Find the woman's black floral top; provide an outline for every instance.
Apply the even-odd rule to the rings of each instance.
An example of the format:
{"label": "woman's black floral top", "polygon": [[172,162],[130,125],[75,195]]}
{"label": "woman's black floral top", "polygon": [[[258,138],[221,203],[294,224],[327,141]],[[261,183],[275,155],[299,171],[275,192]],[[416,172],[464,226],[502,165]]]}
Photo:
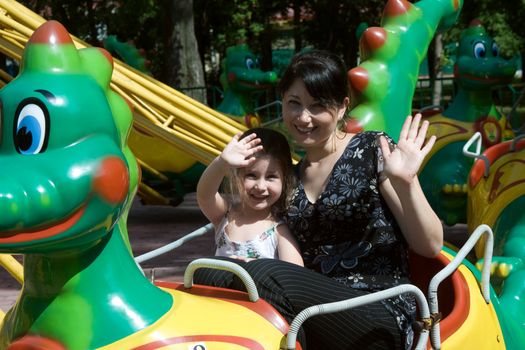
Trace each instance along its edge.
{"label": "woman's black floral top", "polygon": [[[379,175],[378,166],[382,168],[382,159],[378,139],[380,132],[364,132],[354,136],[343,153],[334,166],[323,191],[314,204],[309,201],[300,182],[292,195],[290,207],[287,214],[286,221],[299,243],[304,260],[305,266],[335,279],[353,288],[372,291],[381,290],[402,283],[408,283],[409,274],[407,244],[391,212],[379,192]],[[392,140],[387,136],[388,141],[393,144]],[[300,162],[296,169],[300,169]]]}

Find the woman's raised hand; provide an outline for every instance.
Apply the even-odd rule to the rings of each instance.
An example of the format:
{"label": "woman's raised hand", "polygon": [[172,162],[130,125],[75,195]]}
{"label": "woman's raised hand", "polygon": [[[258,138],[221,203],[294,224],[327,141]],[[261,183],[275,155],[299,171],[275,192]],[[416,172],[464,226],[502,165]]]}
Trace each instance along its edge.
{"label": "woman's raised hand", "polygon": [[251,164],[255,159],[253,155],[263,149],[263,147],[259,145],[261,141],[254,132],[240,140],[239,139],[241,134],[237,133],[225,147],[220,156],[230,167],[238,168],[245,167]]}
{"label": "woman's raised hand", "polygon": [[414,117],[408,116],[405,121],[401,130],[399,140],[395,148],[391,150],[387,141],[384,137],[380,137],[380,144],[384,159],[384,173],[390,180],[398,179],[410,184],[415,177],[425,157],[430,151],[434,144],[436,137],[432,135],[425,144],[426,135],[429,123],[425,120],[420,127],[421,115],[417,113]]}

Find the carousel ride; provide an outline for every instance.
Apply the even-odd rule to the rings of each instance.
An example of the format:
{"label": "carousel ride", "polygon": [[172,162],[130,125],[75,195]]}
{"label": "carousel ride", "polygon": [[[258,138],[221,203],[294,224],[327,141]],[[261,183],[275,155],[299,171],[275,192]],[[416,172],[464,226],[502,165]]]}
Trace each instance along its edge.
{"label": "carousel ride", "polygon": [[[127,96],[112,83],[119,68],[105,51],[94,48],[78,48],[64,27],[52,20],[38,27],[25,46],[20,74],[0,91],[2,110],[0,126],[0,164],[10,164],[0,180],[0,253],[24,254],[23,286],[17,303],[3,317],[0,328],[0,349],[19,349],[29,345],[36,349],[293,349],[301,347],[295,340],[298,329],[307,318],[323,312],[332,312],[389,297],[398,293],[414,293],[419,306],[418,350],[426,347],[429,334],[433,348],[464,349],[466,344],[477,349],[519,348],[524,344],[511,333],[521,326],[502,314],[498,297],[488,282],[491,262],[492,232],[489,226],[482,225],[475,229],[467,244],[458,252],[445,248],[437,258],[426,260],[414,255],[412,265],[415,285],[403,285],[371,295],[370,299],[359,298],[305,310],[289,325],[270,305],[259,299],[248,276],[228,265],[210,266],[210,261],[194,261],[187,269],[183,283],[149,282],[132,256],[127,235],[126,220],[133,196],[137,193],[140,176],[136,159],[127,142],[133,115],[127,103]],[[451,24],[458,14],[462,2],[424,0],[415,4],[404,1],[390,0],[386,5],[382,27],[369,28],[362,41],[368,59],[351,74],[353,92],[367,99],[364,107],[355,109],[372,113],[386,109],[389,102],[368,90],[377,71],[383,82],[388,74],[394,81],[408,80],[414,72],[408,70],[378,71],[384,64],[376,59],[381,56],[389,61],[400,53],[408,51],[425,51],[439,23]],[[246,284],[247,293],[192,285],[192,273],[201,266],[234,270]],[[481,235],[486,235],[483,273],[463,259]],[[422,27],[427,29],[425,39],[416,40]],[[428,293],[428,302],[422,291]]]}
{"label": "carousel ride", "polygon": [[421,185],[429,202],[441,219],[448,225],[467,222],[467,185],[468,175],[473,164],[472,158],[465,157],[462,152],[463,145],[478,131],[481,136],[481,145],[483,149],[513,138],[514,133],[507,119],[496,107],[493,96],[494,89],[512,82],[518,66],[516,59],[506,59],[500,56],[498,46],[479,21],[475,20],[461,34],[454,66],[454,81],[457,87],[457,93],[447,108],[442,111],[429,109],[426,113],[429,124],[429,135],[436,135],[436,143],[425,161],[420,172]]}

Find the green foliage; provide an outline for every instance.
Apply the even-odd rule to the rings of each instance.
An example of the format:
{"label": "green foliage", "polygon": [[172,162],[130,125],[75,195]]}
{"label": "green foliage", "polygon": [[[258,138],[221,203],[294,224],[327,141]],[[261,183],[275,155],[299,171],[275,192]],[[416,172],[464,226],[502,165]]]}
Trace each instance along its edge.
{"label": "green foliage", "polygon": [[243,43],[251,44],[257,42],[262,32],[268,29],[269,22],[269,18],[273,15],[285,9],[288,5],[288,1],[272,1],[244,0],[222,0],[216,1],[198,0],[194,0],[194,12],[196,27],[196,33],[201,41],[212,44],[218,51],[223,52],[230,46]]}
{"label": "green foliage", "polygon": [[513,1],[473,0],[465,0],[462,13],[458,24],[446,34],[446,42],[458,41],[459,33],[468,26],[473,19],[480,19],[484,26],[497,43],[503,56],[510,57],[525,50],[525,28],[522,24],[523,18],[525,18],[525,0]]}
{"label": "green foliage", "polygon": [[[271,69],[271,50],[278,39],[286,44],[279,47],[299,50],[305,47],[311,47],[330,50],[341,55],[350,68],[356,65],[358,50],[358,39],[356,35],[362,22],[366,22],[371,26],[379,26],[386,0],[213,0],[193,0],[195,28],[201,59],[210,62],[213,55],[225,56],[227,47],[246,42],[256,54],[261,54],[264,69]],[[163,59],[163,45],[168,34],[169,22],[166,18],[169,3],[176,0],[110,0],[106,1],[94,0],[21,0],[25,5],[49,19],[56,19],[65,25],[71,33],[92,44],[100,46],[101,35],[117,35],[120,41],[133,41],[136,47],[144,49],[146,58],[152,61],[153,76],[159,76],[163,65],[170,64]],[[502,55],[509,56],[525,51],[525,27],[521,24],[525,16],[525,0],[502,1],[486,0],[465,0],[462,13],[457,25],[444,33],[444,46],[457,41],[460,33],[475,18],[481,19],[488,31],[497,41]],[[291,8],[302,15],[288,19],[286,34],[273,22],[277,14],[292,14]],[[213,84],[218,77],[218,72],[212,72],[209,82]]]}
{"label": "green foliage", "polygon": [[385,0],[343,0],[339,1],[323,0],[309,0],[304,2],[305,11],[312,16],[312,20],[303,22],[305,39],[312,47],[329,50],[340,54],[350,68],[355,66],[358,52],[358,39],[356,36],[357,29],[362,30],[361,26],[362,22],[366,22],[371,26],[379,26],[384,6],[386,2]]}
{"label": "green foliage", "polygon": [[132,41],[137,48],[144,49],[147,58],[160,65],[161,56],[157,53],[163,49],[158,38],[162,29],[159,17],[162,12],[158,1],[150,0],[105,1],[95,0],[70,0],[66,2],[59,0],[20,0],[21,3],[48,20],[53,19],[62,23],[71,34],[95,46],[102,46],[102,41],[108,35],[116,35],[120,41]]}

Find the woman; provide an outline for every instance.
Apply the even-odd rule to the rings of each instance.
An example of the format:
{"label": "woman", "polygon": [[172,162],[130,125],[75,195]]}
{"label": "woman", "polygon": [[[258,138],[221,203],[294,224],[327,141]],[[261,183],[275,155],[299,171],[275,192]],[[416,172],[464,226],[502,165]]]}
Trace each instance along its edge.
{"label": "woman", "polygon": [[[294,56],[279,85],[282,94],[284,122],[294,141],[305,151],[305,156],[296,167],[298,184],[292,195],[291,204],[286,217],[290,230],[298,240],[306,269],[279,261],[262,259],[243,265],[256,281],[261,297],[270,303],[290,321],[302,310],[313,305],[352,298],[404,283],[409,283],[408,248],[426,257],[433,257],[440,251],[443,241],[443,229],[440,221],[425,198],[416,175],[422,161],[433,145],[435,137],[431,137],[424,146],[428,121],[419,127],[421,116],[407,117],[396,146],[388,136],[378,132],[365,132],[358,134],[348,134],[340,130],[349,104],[346,66],[336,55],[322,51],[310,51]],[[410,348],[413,341],[412,322],[415,315],[415,303],[409,295],[398,297],[342,312],[313,317],[304,324],[307,349],[397,349]],[[204,270],[195,282],[242,289],[237,279],[223,273]]]}

